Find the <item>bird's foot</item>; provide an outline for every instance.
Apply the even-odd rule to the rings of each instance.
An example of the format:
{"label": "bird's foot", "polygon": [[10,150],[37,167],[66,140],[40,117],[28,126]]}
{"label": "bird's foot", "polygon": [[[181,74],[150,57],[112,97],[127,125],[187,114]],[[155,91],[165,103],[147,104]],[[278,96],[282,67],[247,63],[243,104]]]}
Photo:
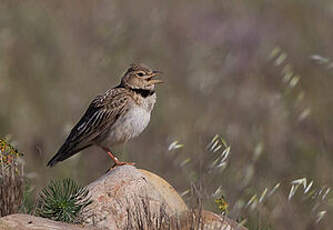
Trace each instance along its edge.
{"label": "bird's foot", "polygon": [[133,162],[127,162],[117,161],[119,162],[115,162],[115,166],[127,165],[131,165],[133,166],[137,163]]}
{"label": "bird's foot", "polygon": [[115,163],[114,161],[114,165],[110,168],[112,169],[118,166],[126,165],[130,165],[133,166],[137,163],[131,162],[126,162],[120,161],[116,161]]}
{"label": "bird's foot", "polygon": [[113,160],[114,164],[111,169],[115,168],[117,166],[127,165],[131,165],[133,166],[136,164],[133,162],[123,162],[118,160],[118,158],[113,155],[109,149],[104,147],[104,149],[103,147],[104,151],[106,151],[111,158]]}

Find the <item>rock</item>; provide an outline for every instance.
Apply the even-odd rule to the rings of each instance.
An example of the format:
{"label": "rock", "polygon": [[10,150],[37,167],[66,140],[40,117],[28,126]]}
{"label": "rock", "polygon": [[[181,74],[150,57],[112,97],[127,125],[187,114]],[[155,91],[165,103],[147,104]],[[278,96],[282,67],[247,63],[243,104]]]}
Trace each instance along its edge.
{"label": "rock", "polygon": [[[170,222],[171,229],[184,230],[196,229],[209,230],[213,229],[226,230],[246,230],[248,229],[240,225],[236,222],[225,216],[220,216],[212,212],[204,210],[198,211],[200,210],[193,210],[184,212],[179,216],[175,216],[171,218],[171,224]],[[169,228],[164,227],[165,230]]]}
{"label": "rock", "polygon": [[170,216],[180,214],[188,209],[184,202],[172,186],[168,184],[165,180],[150,172],[143,170],[139,170],[132,166],[126,166],[116,167],[103,176],[87,186],[90,192],[93,203],[87,207],[83,217],[85,221],[85,225],[94,225],[98,227],[106,227],[109,229],[132,229],[145,228],[153,223],[161,224],[164,219]]}
{"label": "rock", "polygon": [[64,230],[62,229],[71,230],[98,230],[97,228],[90,226],[85,227],[78,225],[73,225],[60,222],[58,222],[43,218],[29,215],[21,214],[13,214],[0,218],[0,230],[21,230],[52,229],[57,230],[55,229]]}
{"label": "rock", "polygon": [[238,224],[226,217],[221,217],[214,213],[207,211],[197,212],[199,211],[190,211],[182,199],[178,194],[173,187],[160,177],[148,171],[137,169],[132,166],[122,166],[113,169],[103,176],[87,186],[93,201],[85,210],[83,218],[85,221],[85,225],[92,225],[109,229],[173,229],[177,230],[198,229],[197,226],[201,229],[243,230],[247,228],[236,225]]}
{"label": "rock", "polygon": [[174,213],[179,213],[188,210],[187,206],[183,200],[178,194],[176,190],[167,182],[163,179],[155,174],[145,170],[141,169],[138,170],[144,174],[145,174],[147,181],[149,181],[154,187],[154,188],[158,190],[161,195],[165,200],[167,204],[169,204],[172,208],[178,210]]}

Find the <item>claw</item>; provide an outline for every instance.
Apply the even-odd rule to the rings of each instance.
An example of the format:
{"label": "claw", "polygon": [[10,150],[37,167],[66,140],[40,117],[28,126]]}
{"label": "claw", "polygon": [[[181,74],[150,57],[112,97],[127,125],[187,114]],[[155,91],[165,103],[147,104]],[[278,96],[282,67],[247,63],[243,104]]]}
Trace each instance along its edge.
{"label": "claw", "polygon": [[111,170],[118,166],[129,165],[133,166],[137,163],[133,162],[126,162],[118,161],[114,163],[114,165],[109,169]]}

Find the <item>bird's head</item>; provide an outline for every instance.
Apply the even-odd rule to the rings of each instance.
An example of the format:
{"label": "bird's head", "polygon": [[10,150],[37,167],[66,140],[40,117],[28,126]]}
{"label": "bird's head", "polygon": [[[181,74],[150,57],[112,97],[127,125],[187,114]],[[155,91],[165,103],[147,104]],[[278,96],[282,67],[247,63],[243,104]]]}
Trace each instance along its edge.
{"label": "bird's head", "polygon": [[163,83],[163,81],[157,78],[162,72],[160,71],[152,70],[148,67],[143,65],[133,64],[131,64],[129,68],[124,75],[121,80],[121,85],[125,87],[125,88],[136,89],[150,90],[150,91],[154,90],[155,85],[161,83]]}

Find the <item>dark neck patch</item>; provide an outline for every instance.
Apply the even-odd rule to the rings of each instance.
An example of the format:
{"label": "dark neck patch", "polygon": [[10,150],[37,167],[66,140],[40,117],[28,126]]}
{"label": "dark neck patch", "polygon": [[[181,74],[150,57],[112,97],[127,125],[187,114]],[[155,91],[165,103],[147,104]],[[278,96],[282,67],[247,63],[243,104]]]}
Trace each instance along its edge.
{"label": "dark neck patch", "polygon": [[131,88],[130,90],[134,91],[135,92],[145,98],[154,94],[155,92],[154,90],[140,89]]}

